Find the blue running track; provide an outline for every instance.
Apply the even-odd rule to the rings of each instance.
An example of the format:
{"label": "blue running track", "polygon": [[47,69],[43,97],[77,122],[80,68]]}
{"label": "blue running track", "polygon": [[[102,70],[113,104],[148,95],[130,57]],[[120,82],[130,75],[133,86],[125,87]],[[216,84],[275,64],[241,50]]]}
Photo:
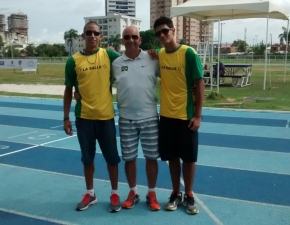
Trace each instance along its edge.
{"label": "blue running track", "polygon": [[[158,200],[163,207],[159,212],[151,212],[146,205],[147,182],[145,172],[145,161],[140,146],[137,160],[138,170],[138,191],[141,197],[141,202],[131,209],[112,214],[108,211],[110,191],[110,184],[105,162],[98,147],[96,158],[95,187],[98,203],[83,212],[74,211],[75,206],[85,192],[85,188],[79,147],[76,135],[68,136],[62,130],[62,100],[7,97],[0,97],[0,224],[82,224],[140,224],[221,224],[238,225],[253,224],[286,225],[290,224],[290,112],[272,112],[204,109],[199,141],[199,155],[194,187],[195,197],[200,213],[194,216],[187,214],[183,206],[179,206],[175,212],[168,212],[163,209],[171,192],[171,184],[168,166],[166,162],[158,161],[159,167],[159,173],[156,191]],[[126,199],[129,190],[124,171],[124,162],[122,161],[119,168],[119,194],[122,201]],[[115,107],[116,113],[115,121],[118,129],[118,111]],[[118,148],[120,152],[119,132],[117,131]],[[74,117],[72,108],[70,117]],[[183,190],[183,182],[181,182],[181,190]]]}

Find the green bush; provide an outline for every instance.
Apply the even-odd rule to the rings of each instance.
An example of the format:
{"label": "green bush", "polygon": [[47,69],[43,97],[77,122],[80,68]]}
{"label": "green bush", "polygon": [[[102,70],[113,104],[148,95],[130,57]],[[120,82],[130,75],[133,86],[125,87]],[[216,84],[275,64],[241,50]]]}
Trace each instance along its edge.
{"label": "green bush", "polygon": [[207,97],[206,95],[206,99],[209,100],[221,100],[226,98],[221,94],[216,92],[217,91],[212,91]]}

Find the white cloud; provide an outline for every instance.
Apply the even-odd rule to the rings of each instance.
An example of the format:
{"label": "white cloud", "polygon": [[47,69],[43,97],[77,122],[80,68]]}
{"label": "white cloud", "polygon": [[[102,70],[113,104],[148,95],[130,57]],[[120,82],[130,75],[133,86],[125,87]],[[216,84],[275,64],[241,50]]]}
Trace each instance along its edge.
{"label": "white cloud", "polygon": [[43,28],[38,36],[29,36],[29,43],[36,43],[34,44],[45,43],[53,44],[56,43],[64,43],[64,39],[63,38],[64,32],[51,32],[46,28]]}
{"label": "white cloud", "polygon": [[[236,20],[222,21],[225,23],[222,27],[222,42],[224,43],[226,42],[231,43],[235,40],[240,39],[244,40],[245,35],[246,33],[246,39],[247,43],[251,45],[258,42],[259,44],[262,40],[265,44],[266,40],[266,35],[267,19],[245,19],[241,20]],[[274,19],[269,19],[269,30],[268,43],[270,43],[270,37],[272,34],[272,43],[279,43],[279,39],[278,36],[283,32],[281,27],[287,27],[287,21],[280,20]],[[286,12],[290,13],[290,0],[275,0],[275,3],[281,7],[286,10]],[[215,37],[217,37],[217,25],[215,25]],[[246,28],[246,32],[245,34],[245,30]]]}
{"label": "white cloud", "polygon": [[[19,0],[1,0],[0,13],[4,14],[7,16],[11,13],[16,13],[20,11],[28,15],[29,25],[29,42],[42,43],[64,43],[63,36],[64,32],[70,29],[78,30],[80,34],[84,25],[84,17],[91,16],[101,16],[105,15],[105,0],[84,0],[80,1],[66,0],[29,0],[25,1],[25,4],[19,4]],[[253,40],[257,37],[258,42],[265,40],[266,19],[248,19],[244,20],[239,20],[225,21],[225,25],[223,25],[223,42],[231,42],[237,39],[244,39],[244,29],[247,28],[247,43],[252,44]],[[136,13],[138,18],[142,19],[142,23],[141,30],[146,30],[150,28],[150,0],[136,0]],[[276,20],[270,20],[269,27],[269,34],[272,34],[273,42],[279,42],[278,36],[282,31],[282,27],[287,25],[286,21]],[[277,3],[289,12],[290,12],[290,0],[274,0]]]}

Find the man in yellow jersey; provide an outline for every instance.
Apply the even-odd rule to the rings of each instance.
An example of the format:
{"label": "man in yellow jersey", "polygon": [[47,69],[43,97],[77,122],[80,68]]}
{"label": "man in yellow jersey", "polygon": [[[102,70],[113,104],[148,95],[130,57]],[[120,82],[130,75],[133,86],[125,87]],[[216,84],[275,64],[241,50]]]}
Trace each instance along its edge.
{"label": "man in yellow jersey", "polygon": [[100,26],[96,23],[90,20],[84,27],[82,36],[85,41],[85,48],[83,52],[78,52],[67,59],[65,70],[64,112],[64,130],[68,135],[72,135],[72,125],[69,116],[72,98],[72,91],[73,87],[83,97],[76,102],[75,111],[77,134],[81,151],[81,158],[83,165],[87,192],[81,202],[77,205],[76,210],[85,210],[92,204],[97,202],[93,186],[93,180],[95,167],[94,162],[96,147],[96,139],[97,139],[104,157],[106,161],[112,188],[110,200],[111,202],[109,208],[110,212],[118,212],[121,208],[120,201],[117,190],[118,186],[118,164],[120,160],[117,149],[116,138],[116,131],[114,119],[114,112],[112,100],[111,72],[111,65],[114,60],[119,57],[119,54],[109,49],[103,49],[98,47],[102,37]]}
{"label": "man in yellow jersey", "polygon": [[[204,91],[203,74],[202,66],[199,58],[194,49],[188,46],[179,44],[174,38],[175,30],[172,20],[166,17],[161,17],[154,22],[155,35],[165,47],[158,51],[159,63],[161,78],[160,107],[159,144],[159,149],[161,160],[165,161],[169,161],[169,166],[173,188],[173,190],[165,209],[168,210],[176,210],[178,205],[182,203],[186,206],[186,211],[191,214],[196,214],[199,212],[194,200],[193,191],[193,186],[195,170],[195,164],[197,160],[198,148],[198,129],[200,126]],[[182,201],[182,192],[180,192],[180,181],[181,169],[183,173],[185,188],[184,197]],[[192,90],[194,90],[195,98],[193,95]],[[180,158],[183,162],[181,167]]]}

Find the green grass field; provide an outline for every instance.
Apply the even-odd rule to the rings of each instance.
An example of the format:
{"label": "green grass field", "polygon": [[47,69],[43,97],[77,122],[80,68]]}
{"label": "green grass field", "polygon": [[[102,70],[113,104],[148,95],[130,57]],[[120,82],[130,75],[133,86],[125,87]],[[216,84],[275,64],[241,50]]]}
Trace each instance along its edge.
{"label": "green grass field", "polygon": [[[253,65],[252,85],[241,88],[231,87],[231,78],[226,78],[226,84],[220,86],[219,95],[215,98],[211,98],[205,97],[204,107],[220,107],[246,109],[273,110],[290,111],[290,70],[287,71],[286,82],[283,82],[284,74],[284,67],[280,66],[271,66],[268,68],[267,81],[266,85],[267,89],[263,91],[264,67],[262,66],[257,66]],[[23,73],[19,70],[15,73],[11,70],[6,70],[4,69],[0,70],[0,83],[11,84],[43,84],[50,85],[54,84],[61,85],[64,83],[64,64],[54,64],[46,65],[40,64],[38,68],[40,73]],[[17,96],[23,96],[49,98],[62,98],[62,96],[45,95],[4,92],[0,90],[0,95]],[[245,101],[243,97],[266,98],[274,98],[271,100],[265,100],[259,99],[257,100]],[[159,97],[159,82],[156,87],[156,92]],[[206,93],[209,94],[209,87],[206,85]],[[271,89],[270,86],[270,76],[271,78]],[[225,105],[220,105],[221,102]],[[115,102],[115,95],[114,100]]]}

